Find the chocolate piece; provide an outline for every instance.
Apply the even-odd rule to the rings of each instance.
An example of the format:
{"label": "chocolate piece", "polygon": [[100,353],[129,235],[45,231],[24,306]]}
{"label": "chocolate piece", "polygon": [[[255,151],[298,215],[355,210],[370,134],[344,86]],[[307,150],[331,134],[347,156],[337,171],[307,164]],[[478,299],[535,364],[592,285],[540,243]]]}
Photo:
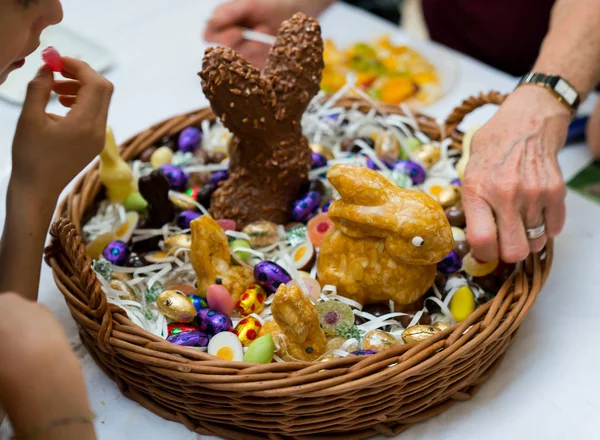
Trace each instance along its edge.
{"label": "chocolate piece", "polygon": [[323,45],[318,22],[300,13],[283,23],[276,42],[271,51],[262,76],[260,72],[234,51],[224,48],[210,48],[206,51],[201,74],[203,90],[214,112],[234,135],[230,148],[229,178],[215,192],[212,199],[212,213],[215,218],[233,218],[240,227],[259,220],[268,220],[278,224],[284,224],[289,220],[292,206],[302,185],[307,182],[311,161],[311,152],[306,138],[302,135],[301,118],[310,101],[319,89],[323,67]]}
{"label": "chocolate piece", "polygon": [[142,227],[144,229],[153,229],[160,228],[165,224],[171,222],[175,216],[175,209],[169,198],[169,192],[170,188],[169,183],[160,171],[155,170],[151,174],[141,177],[138,182],[139,190],[143,198],[148,202],[147,211],[147,216]]}
{"label": "chocolate piece", "polygon": [[140,160],[143,162],[150,162],[150,159],[152,155],[156,150],[158,148],[151,146],[145,150],[140,154],[139,159]]}

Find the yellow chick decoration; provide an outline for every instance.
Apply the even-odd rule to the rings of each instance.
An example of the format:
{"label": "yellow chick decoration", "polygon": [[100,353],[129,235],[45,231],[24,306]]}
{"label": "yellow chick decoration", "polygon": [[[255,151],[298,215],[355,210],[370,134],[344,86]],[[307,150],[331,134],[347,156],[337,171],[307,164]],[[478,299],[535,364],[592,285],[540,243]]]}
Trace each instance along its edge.
{"label": "yellow chick decoration", "polygon": [[204,215],[190,222],[191,234],[191,255],[192,265],[198,278],[197,282],[198,294],[205,297],[208,287],[216,282],[217,278],[221,279],[222,285],[233,295],[235,302],[248,286],[254,283],[254,275],[252,270],[242,266],[234,266],[230,264],[230,252],[227,237],[222,227],[210,215]]}
{"label": "yellow chick decoration", "polygon": [[100,164],[99,177],[102,184],[106,187],[109,200],[114,203],[123,203],[131,193],[136,191],[132,170],[129,166],[120,156],[112,130],[108,127],[106,133],[106,139],[104,148],[100,154]]}
{"label": "yellow chick decoration", "polygon": [[275,340],[279,340],[280,348],[277,353],[286,361],[300,360],[305,361],[313,361],[325,353],[327,342],[326,335],[321,327],[317,310],[308,297],[296,286],[288,287],[281,283],[274,297],[271,309],[274,320],[266,322],[261,329],[260,335],[271,334]]}
{"label": "yellow chick decoration", "polygon": [[342,197],[331,204],[328,214],[334,225],[327,234],[322,245],[317,264],[319,282],[323,285],[336,285],[339,294],[364,304],[374,303],[392,300],[401,305],[411,304],[417,301],[433,283],[436,272],[436,266],[453,248],[452,230],[441,206],[429,196],[419,191],[402,189],[377,172],[364,167],[337,164],[328,172],[328,179]]}

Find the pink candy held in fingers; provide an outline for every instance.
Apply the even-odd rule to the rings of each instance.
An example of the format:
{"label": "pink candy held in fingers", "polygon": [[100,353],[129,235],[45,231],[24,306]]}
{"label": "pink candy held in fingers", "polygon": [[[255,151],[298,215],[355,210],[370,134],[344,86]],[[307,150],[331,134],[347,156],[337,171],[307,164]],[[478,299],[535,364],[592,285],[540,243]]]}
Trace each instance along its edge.
{"label": "pink candy held in fingers", "polygon": [[223,286],[219,284],[213,284],[208,287],[207,292],[207,300],[210,307],[211,308],[216,310],[227,315],[231,315],[234,309],[234,300],[228,290]]}
{"label": "pink candy held in fingers", "polygon": [[45,49],[42,53],[42,58],[44,62],[52,71],[57,72],[61,72],[64,67],[64,63],[62,58],[58,51],[54,47],[50,46]]}

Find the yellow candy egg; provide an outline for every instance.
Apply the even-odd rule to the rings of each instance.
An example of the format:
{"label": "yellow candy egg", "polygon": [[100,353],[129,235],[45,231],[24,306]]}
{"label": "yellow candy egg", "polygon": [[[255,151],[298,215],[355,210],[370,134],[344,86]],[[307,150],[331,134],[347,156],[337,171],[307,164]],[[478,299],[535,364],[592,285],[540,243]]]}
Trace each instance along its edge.
{"label": "yellow candy egg", "polygon": [[156,169],[163,165],[169,164],[172,162],[174,154],[172,150],[168,146],[164,146],[159,148],[151,155],[150,162],[153,168]]}
{"label": "yellow candy egg", "polygon": [[231,332],[223,332],[215,335],[209,342],[207,350],[209,354],[225,361],[243,361],[244,357],[243,345],[235,334]]}
{"label": "yellow candy egg", "polygon": [[449,308],[452,315],[457,322],[460,322],[467,318],[476,308],[476,304],[474,294],[468,286],[463,286],[456,291],[452,297]]}
{"label": "yellow candy egg", "polygon": [[398,342],[395,337],[388,333],[381,330],[372,330],[365,335],[362,342],[361,347],[364,350],[369,350],[382,351],[398,345]]}
{"label": "yellow candy egg", "polygon": [[234,330],[234,332],[238,337],[240,341],[245,347],[249,347],[258,337],[262,326],[260,322],[255,318],[251,316],[248,316],[238,323]]}
{"label": "yellow candy egg", "polygon": [[464,256],[462,263],[462,269],[469,275],[475,277],[482,277],[491,274],[497,267],[500,261],[496,260],[493,260],[489,262],[481,262],[474,258],[471,251]]}
{"label": "yellow candy egg", "polygon": [[196,308],[186,295],[181,292],[174,290],[166,290],[159,295],[157,299],[157,307],[160,312],[169,319],[179,323],[190,322],[194,320],[196,313]]}
{"label": "yellow candy egg", "polygon": [[246,316],[255,313],[260,314],[264,307],[264,304],[267,298],[267,294],[261,286],[257,284],[248,287],[240,296],[235,306],[237,312],[242,316]]}

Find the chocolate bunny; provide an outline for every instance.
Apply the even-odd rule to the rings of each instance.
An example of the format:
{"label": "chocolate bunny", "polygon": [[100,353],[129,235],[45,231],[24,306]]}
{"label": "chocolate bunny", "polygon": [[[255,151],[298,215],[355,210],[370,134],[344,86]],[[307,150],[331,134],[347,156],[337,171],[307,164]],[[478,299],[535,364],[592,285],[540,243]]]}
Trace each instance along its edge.
{"label": "chocolate bunny", "polygon": [[211,204],[212,213],[216,219],[226,218],[235,220],[240,228],[254,221],[267,220],[280,224],[289,221],[291,208],[303,184],[307,183],[312,158],[307,139],[302,135],[301,118],[311,99],[319,90],[323,66],[323,45],[318,21],[299,13],[282,24],[277,40],[270,53],[265,67],[262,73],[230,48],[208,48],[203,61],[203,69],[201,74],[203,90],[214,112],[234,135],[230,148],[229,178],[213,194]]}
{"label": "chocolate bunny", "polygon": [[364,167],[345,165],[335,165],[328,173],[328,179],[341,195],[341,199],[333,202],[328,212],[335,225],[325,237],[318,259],[318,278],[322,285],[329,284],[336,286],[340,294],[364,304],[392,300],[401,305],[415,303],[433,283],[436,272],[436,263],[442,260],[453,248],[453,238],[451,228],[441,206],[429,196],[421,192],[399,188],[377,172]]}

